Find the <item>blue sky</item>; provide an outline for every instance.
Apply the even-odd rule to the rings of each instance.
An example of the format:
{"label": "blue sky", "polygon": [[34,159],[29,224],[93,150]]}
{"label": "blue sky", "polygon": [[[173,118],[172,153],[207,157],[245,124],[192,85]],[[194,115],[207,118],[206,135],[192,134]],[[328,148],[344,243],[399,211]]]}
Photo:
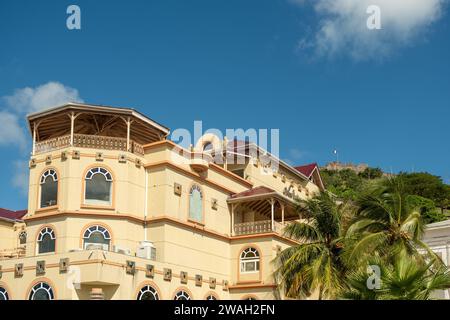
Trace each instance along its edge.
{"label": "blue sky", "polygon": [[[203,128],[279,128],[281,158],[295,165],[315,161],[324,164],[334,159],[333,150],[338,148],[340,160],[379,166],[387,171],[428,171],[450,181],[449,121],[450,117],[450,30],[447,0],[398,0],[395,7],[386,0],[369,1],[381,4],[382,30],[367,30],[364,0],[356,0],[349,10],[342,10],[343,0],[289,0],[95,1],[15,1],[0,1],[0,118],[1,180],[0,207],[19,209],[27,206],[27,196],[23,189],[32,138],[25,128],[25,113],[39,108],[47,96],[44,91],[50,82],[58,83],[61,89],[89,103],[134,107],[172,129],[185,128],[192,130],[194,120],[203,120]],[[81,30],[67,30],[66,25],[66,9],[72,3],[81,8]],[[18,99],[24,88],[30,88],[27,102]]]}

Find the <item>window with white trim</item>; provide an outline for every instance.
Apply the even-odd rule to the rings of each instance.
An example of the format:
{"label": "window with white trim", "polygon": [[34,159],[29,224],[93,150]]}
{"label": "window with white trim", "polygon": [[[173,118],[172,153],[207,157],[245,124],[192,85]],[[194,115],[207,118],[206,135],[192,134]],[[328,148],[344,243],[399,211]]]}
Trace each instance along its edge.
{"label": "window with white trim", "polygon": [[46,253],[55,252],[55,249],[56,239],[54,231],[49,227],[44,227],[40,232],[37,240],[38,248],[38,254]]}
{"label": "window with white trim", "polygon": [[52,300],[54,299],[54,295],[53,290],[51,286],[44,282],[40,282],[35,285],[32,288],[29,296],[29,300]]}
{"label": "window with white trim", "polygon": [[143,287],[142,287],[139,292],[137,298],[137,300],[159,300],[159,296],[157,290],[153,287],[151,285],[147,285]]}
{"label": "window with white trim", "polygon": [[85,177],[85,204],[100,205],[111,205],[112,201],[112,184],[113,180],[110,172],[104,168],[100,167],[90,168]]}
{"label": "window with white trim", "polygon": [[189,294],[185,291],[183,290],[181,290],[177,292],[174,297],[174,300],[191,300],[191,298]]}
{"label": "window with white trim", "polygon": [[259,272],[260,266],[260,256],[258,250],[252,247],[249,247],[244,250],[241,254],[240,259],[240,272],[243,273],[250,273]]}
{"label": "window with white trim", "polygon": [[9,298],[8,293],[6,289],[2,287],[0,287],[0,300],[9,300]]}
{"label": "window with white trim", "polygon": [[215,295],[211,294],[209,294],[206,298],[206,300],[217,300],[217,297]]}
{"label": "window with white trim", "polygon": [[84,249],[87,249],[88,246],[92,244],[95,245],[101,245],[104,251],[105,250],[109,250],[111,238],[110,233],[107,229],[99,225],[89,227],[84,233],[83,236]]}
{"label": "window with white trim", "polygon": [[204,221],[203,220],[203,197],[201,189],[198,185],[193,185],[190,190],[189,197],[189,219],[200,222]]}
{"label": "window with white trim", "polygon": [[44,208],[57,205],[58,185],[58,179],[56,171],[53,169],[49,169],[43,173],[40,179],[40,208]]}

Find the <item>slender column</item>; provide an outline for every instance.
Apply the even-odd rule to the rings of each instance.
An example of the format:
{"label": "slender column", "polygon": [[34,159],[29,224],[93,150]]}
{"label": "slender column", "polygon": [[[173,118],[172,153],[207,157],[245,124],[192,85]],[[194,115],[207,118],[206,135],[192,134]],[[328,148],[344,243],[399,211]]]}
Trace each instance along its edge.
{"label": "slender column", "polygon": [[234,236],[234,214],[235,204],[231,204],[231,235]]}
{"label": "slender column", "polygon": [[285,210],[285,206],[282,202],[281,205],[281,209],[282,221],[282,225],[284,225],[284,210],[285,212],[284,208]]}
{"label": "slender column", "polygon": [[71,121],[71,125],[70,140],[70,145],[72,148],[74,141],[74,126],[75,116],[74,112],[71,112],[70,117]]}
{"label": "slender column", "polygon": [[271,231],[275,231],[274,228],[274,208],[275,200],[273,199],[270,200],[271,208]]}
{"label": "slender column", "polygon": [[130,128],[131,124],[130,119],[128,116],[126,123],[127,123],[127,150],[129,153],[130,149]]}
{"label": "slender column", "polygon": [[32,153],[33,157],[35,155],[36,141],[36,123],[34,123],[33,126],[33,138]]}

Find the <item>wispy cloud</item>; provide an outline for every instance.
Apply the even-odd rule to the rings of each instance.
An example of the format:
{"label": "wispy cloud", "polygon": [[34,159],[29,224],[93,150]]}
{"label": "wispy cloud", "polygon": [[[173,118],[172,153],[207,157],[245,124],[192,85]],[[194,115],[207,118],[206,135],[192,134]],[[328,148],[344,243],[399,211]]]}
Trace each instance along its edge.
{"label": "wispy cloud", "polygon": [[[411,45],[429,30],[430,26],[442,16],[447,0],[313,0],[287,0],[300,6],[312,5],[319,20],[316,29],[308,36],[301,39],[298,47],[300,51],[310,53],[316,58],[333,58],[341,56],[348,56],[357,61],[374,60],[383,60],[403,47]],[[381,30],[368,30],[367,25],[367,20],[370,16],[366,11],[371,4],[379,7],[381,11]]]}
{"label": "wispy cloud", "polygon": [[18,188],[23,195],[27,195],[28,191],[28,182],[29,178],[28,171],[28,165],[27,161],[21,160],[17,160],[13,162],[14,170],[14,174],[11,181],[13,187]]}
{"label": "wispy cloud", "polygon": [[78,90],[64,85],[58,82],[49,82],[34,88],[28,87],[17,89],[12,95],[3,97],[3,99],[6,103],[7,107],[17,113],[27,113],[34,112],[66,103],[75,101],[79,102],[83,101],[79,95]]}
{"label": "wispy cloud", "polygon": [[14,114],[7,111],[0,111],[0,123],[3,123],[0,127],[0,146],[17,146],[24,150],[26,145],[26,140],[23,128],[20,126],[18,116]]}
{"label": "wispy cloud", "polygon": [[[0,111],[0,121],[2,124],[0,127],[0,147],[18,147],[21,152],[25,151],[28,145],[25,130],[24,114],[35,112],[69,102],[83,102],[78,92],[78,90],[64,85],[58,82],[52,81],[36,87],[27,87],[15,90],[13,94],[1,97],[0,102],[3,107]],[[28,192],[28,164],[26,160],[16,160],[12,163],[15,169],[11,180],[12,186],[19,189],[25,194]]]}

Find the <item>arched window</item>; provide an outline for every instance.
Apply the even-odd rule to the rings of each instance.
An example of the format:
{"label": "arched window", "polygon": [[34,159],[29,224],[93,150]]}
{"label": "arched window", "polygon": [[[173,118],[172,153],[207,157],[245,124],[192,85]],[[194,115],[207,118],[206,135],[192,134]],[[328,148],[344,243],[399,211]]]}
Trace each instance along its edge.
{"label": "arched window", "polygon": [[27,232],[25,231],[23,231],[19,233],[19,244],[22,245],[26,244],[27,238]]}
{"label": "arched window", "polygon": [[249,273],[258,272],[260,268],[260,259],[259,252],[255,248],[249,247],[242,252],[240,258],[240,269],[241,273]]}
{"label": "arched window", "polygon": [[101,226],[97,225],[89,227],[83,234],[84,245],[84,249],[85,249],[91,244],[99,244],[103,246],[103,250],[109,250],[109,249],[111,238],[109,231],[105,228]]}
{"label": "arched window", "polygon": [[95,167],[90,169],[87,173],[85,179],[85,204],[104,205],[111,205],[112,181],[112,177],[111,173],[107,170],[103,168],[99,167]]}
{"label": "arched window", "polygon": [[51,168],[43,173],[40,179],[40,208],[43,208],[51,206],[57,205],[58,185],[58,179],[56,171]]}
{"label": "arched window", "polygon": [[35,285],[32,288],[29,296],[29,300],[52,300],[54,299],[54,295],[53,290],[51,286],[44,282],[40,282]]}
{"label": "arched window", "polygon": [[191,300],[191,298],[189,294],[185,291],[183,290],[181,290],[177,292],[174,297],[174,300]]}
{"label": "arched window", "polygon": [[149,285],[145,285],[139,292],[137,298],[137,300],[159,300],[159,296],[157,290],[151,286]]}
{"label": "arched window", "polygon": [[39,254],[44,253],[54,252],[55,250],[55,245],[56,239],[54,231],[49,227],[44,227],[40,232],[37,240],[38,244],[38,252]]}
{"label": "arched window", "polygon": [[2,287],[0,287],[0,301],[3,300],[9,300],[9,298],[8,293],[6,289]]}
{"label": "arched window", "polygon": [[215,295],[211,294],[209,294],[206,298],[206,300],[217,300],[217,297]]}
{"label": "arched window", "polygon": [[257,298],[253,296],[248,296],[243,299],[244,300],[257,300]]}
{"label": "arched window", "polygon": [[202,192],[199,186],[195,185],[193,185],[190,190],[189,209],[189,219],[192,220],[202,222],[203,220],[203,203],[202,201],[203,197]]}

